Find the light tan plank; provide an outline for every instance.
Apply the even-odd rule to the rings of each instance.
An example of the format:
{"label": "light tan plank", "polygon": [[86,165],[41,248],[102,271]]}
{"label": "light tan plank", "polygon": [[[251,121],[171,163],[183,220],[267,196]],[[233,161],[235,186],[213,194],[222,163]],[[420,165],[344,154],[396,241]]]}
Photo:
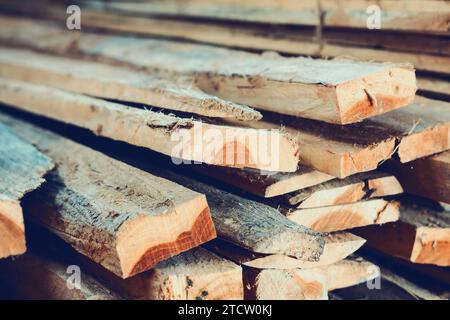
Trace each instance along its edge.
{"label": "light tan plank", "polygon": [[432,264],[440,266],[450,266],[450,216],[448,212],[426,207],[403,201],[401,209],[400,221],[394,223],[390,223],[380,227],[361,228],[357,233],[368,240],[368,245],[383,252],[403,259],[414,263],[423,264]]}
{"label": "light tan plank", "polygon": [[383,199],[370,200],[347,204],[333,206],[303,209],[297,209],[293,210],[287,209],[281,209],[285,214],[287,218],[299,224],[317,231],[328,232],[352,229],[352,228],[397,221],[399,218],[399,204],[394,201],[387,201]]}
{"label": "light tan plank", "polygon": [[[410,66],[389,64],[361,63],[353,61],[323,60],[277,57],[270,55],[260,55],[201,45],[176,43],[162,40],[115,37],[89,34],[85,33],[81,36],[76,33],[69,34],[50,23],[40,23],[38,29],[32,21],[2,17],[0,37],[4,42],[56,52],[68,54],[79,54],[145,69],[150,72],[163,71],[173,74],[191,77],[200,88],[208,93],[236,102],[250,105],[263,110],[316,119],[332,123],[347,124],[407,105],[412,101],[416,88],[414,72]],[[50,37],[54,40],[51,42],[41,40]],[[33,36],[28,30],[33,25]],[[77,42],[76,47],[69,45]]]}
{"label": "light tan plank", "polygon": [[[279,171],[295,171],[298,163],[298,149],[291,140],[278,130],[262,131],[240,127],[236,128],[220,125],[214,125],[186,118],[181,118],[153,111],[128,107],[124,105],[62,90],[44,86],[0,78],[0,101],[19,109],[91,130],[96,134],[150,149],[175,158],[196,162],[238,167],[251,167],[264,170]],[[259,148],[262,143],[269,144],[265,152],[260,152]]]}
{"label": "light tan plank", "polygon": [[69,59],[23,50],[0,48],[0,76],[15,80],[50,86],[74,92],[93,96],[144,104],[152,106],[210,117],[229,117],[241,120],[257,120],[261,118],[260,113],[248,107],[223,100],[207,94],[196,88],[190,83],[182,80],[174,81],[124,68],[74,59]]}

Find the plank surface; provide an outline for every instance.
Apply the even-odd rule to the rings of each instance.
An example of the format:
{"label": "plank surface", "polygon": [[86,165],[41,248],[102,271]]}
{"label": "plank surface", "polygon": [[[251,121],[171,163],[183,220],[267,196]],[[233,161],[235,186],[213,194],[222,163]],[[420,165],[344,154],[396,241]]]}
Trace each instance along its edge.
{"label": "plank surface", "polygon": [[439,97],[438,99],[446,101],[450,101],[450,81],[447,79],[443,79],[436,77],[428,77],[422,76],[417,79],[418,87],[421,90],[427,93],[430,93]]}
{"label": "plank surface", "polygon": [[[89,129],[99,135],[126,142],[131,144],[148,148],[172,157],[184,160],[188,162],[201,162],[226,166],[251,167],[265,170],[280,171],[295,171],[298,163],[298,149],[291,140],[278,130],[259,130],[210,124],[188,118],[182,118],[154,111],[129,107],[125,105],[45,86],[0,78],[0,101],[19,109]],[[259,150],[261,144],[267,144],[267,149]]]}
{"label": "plank surface", "polygon": [[450,129],[450,122],[449,103],[416,96],[415,102],[409,106],[357,123],[344,126],[334,125],[307,119],[293,118],[285,116],[272,114],[265,116],[265,120],[246,122],[246,126],[260,129],[281,128],[296,141],[301,151],[300,156],[300,163],[337,177],[343,178],[356,173],[370,171],[376,168],[380,162],[390,158],[395,154],[399,157],[401,162],[407,162],[449,149],[450,145],[449,133]]}
{"label": "plank surface", "polygon": [[443,211],[412,203],[403,201],[401,208],[400,220],[395,223],[390,223],[380,227],[371,227],[358,229],[357,233],[368,240],[368,245],[383,252],[406,260],[414,263],[425,264],[432,264],[440,266],[450,266],[450,252],[449,248],[450,240],[450,217],[449,212]]}
{"label": "plank surface", "polygon": [[243,300],[243,292],[242,268],[236,264],[220,257],[202,248],[195,248],[160,263],[150,270],[128,279],[122,279],[109,272],[91,264],[85,266],[106,284],[128,299],[149,300]]}
{"label": "plank surface", "polygon": [[346,230],[358,227],[373,225],[375,224],[379,225],[384,223],[397,221],[399,218],[399,204],[395,201],[387,201],[383,199],[370,200],[347,204],[323,207],[304,209],[280,209],[286,216],[289,219],[299,224],[317,231],[328,232]]}
{"label": "plank surface", "polygon": [[330,291],[353,286],[358,284],[370,281],[380,276],[380,270],[378,266],[360,257],[352,255],[341,261],[318,268],[325,272],[326,276],[327,289]]}
{"label": "plank surface", "polygon": [[180,80],[175,82],[159,77],[121,67],[115,67],[103,64],[36,53],[24,50],[0,48],[0,76],[15,80],[31,82],[37,84],[50,86],[78,93],[94,96],[143,104],[173,110],[192,113],[210,117],[229,117],[241,120],[257,120],[261,118],[260,113],[248,107],[219,99],[209,95],[194,87],[191,83]]}
{"label": "plank surface", "polygon": [[159,262],[214,238],[216,234],[205,196],[167,180],[146,173],[58,135],[11,117],[2,116],[1,121],[7,123],[17,135],[36,146],[39,150],[49,156],[57,165],[56,169],[48,174],[47,182],[38,192],[31,194],[24,205],[29,211],[28,215],[31,220],[45,227],[73,246],[78,251],[121,277],[126,278],[149,269]]}
{"label": "plank surface", "polygon": [[353,256],[329,265],[316,268],[304,269],[257,269],[248,267],[244,267],[244,281],[245,295],[246,299],[259,300],[328,300],[328,291],[349,287],[372,280],[380,275],[379,268],[372,263],[361,258]]}
{"label": "plank surface", "polygon": [[126,12],[131,14],[142,13],[146,13],[154,15],[182,16],[221,19],[239,20],[257,22],[264,22],[288,24],[300,24],[315,25],[319,23],[318,7],[315,1],[304,1],[300,2],[291,0],[285,0],[276,2],[268,0],[259,1],[251,0],[244,3],[234,0],[223,0],[212,3],[204,0],[198,0],[186,2],[177,0],[171,0],[169,1],[155,1],[132,4],[124,2],[97,2],[99,7],[113,11]]}
{"label": "plank surface", "polygon": [[435,200],[450,203],[450,151],[446,151],[429,157],[418,159],[410,163],[402,164],[397,161],[393,160],[386,163],[386,169],[395,174],[405,190],[409,193]]}
{"label": "plank surface", "polygon": [[25,194],[36,189],[45,181],[43,177],[53,167],[53,163],[48,157],[41,153],[30,144],[16,136],[7,126],[0,124],[0,175],[1,179],[0,186],[0,258],[21,254],[26,252],[25,229],[20,201]]}
{"label": "plank surface", "polygon": [[288,254],[279,253],[277,254],[263,254],[253,251],[247,249],[220,238],[214,239],[203,246],[208,249],[240,265],[260,269],[295,269],[300,268],[302,269],[315,268],[331,264],[343,260],[361,247],[365,242],[365,240],[350,233],[342,232],[337,232],[324,237],[325,243],[323,252],[319,260],[313,261],[304,261]]}
{"label": "plank surface", "polygon": [[[305,0],[300,2],[289,0],[275,2],[271,1],[249,1],[244,4],[234,0],[226,0],[218,1],[212,5],[204,0],[199,0],[186,2],[181,0],[172,0],[170,1],[155,1],[133,4],[122,2],[98,2],[98,7],[130,14],[145,13],[155,15],[182,16],[234,20],[264,22],[283,24],[312,25],[318,25],[322,22],[325,27],[340,27],[367,28],[367,18],[371,15],[367,14],[367,9],[373,2],[366,0],[319,0]],[[381,19],[381,25],[383,29],[447,33],[449,29],[450,6],[444,1],[436,0],[426,1],[426,7],[421,0],[382,0],[376,2],[382,12]],[[323,21],[319,20],[323,15]]]}
{"label": "plank surface", "polygon": [[[400,63],[409,62],[418,70],[450,74],[448,36],[443,35],[417,34],[402,33],[393,34],[385,29],[379,30],[355,29],[347,29],[343,31],[339,29],[319,27],[287,26],[268,24],[252,24],[235,21],[223,22],[219,21],[183,19],[176,17],[147,16],[143,17],[126,15],[122,12],[112,12],[99,11],[85,8],[84,13],[83,25],[94,29],[157,36],[171,37],[177,39],[184,39],[235,48],[276,51],[289,54],[320,57],[326,58],[333,57],[350,57],[356,60]],[[27,15],[38,15],[44,18],[64,22],[67,16],[65,7],[61,8],[28,5],[18,8],[17,4],[4,9]],[[426,47],[421,44],[425,41],[429,43]],[[401,43],[396,39],[401,36]]]}
{"label": "plank surface", "polygon": [[287,194],[281,197],[287,204],[300,209],[321,207],[352,203],[367,199],[399,194],[404,191],[395,176],[378,171],[371,172],[353,175],[344,179],[335,179],[311,186],[289,194]]}
{"label": "plank surface", "polygon": [[[263,110],[316,119],[333,123],[345,124],[350,123],[410,104],[413,99],[416,88],[414,72],[410,66],[390,64],[364,63],[341,60],[317,60],[305,58],[274,57],[273,55],[261,55],[202,45],[177,43],[163,40],[131,38],[97,35],[85,33],[73,33],[69,34],[49,23],[40,23],[38,27],[31,21],[2,17],[0,38],[3,42],[30,47],[37,49],[68,54],[78,54],[117,63],[125,64],[152,72],[158,71],[190,77],[200,88],[208,93],[239,103],[247,104]],[[52,41],[41,41],[51,36]]]}
{"label": "plank surface", "polygon": [[[365,31],[347,29],[343,31],[331,29],[323,29],[318,34],[315,28],[306,29],[302,27],[295,28],[291,26],[282,28],[278,25],[253,25],[231,22],[227,24],[208,21],[196,21],[161,18],[126,16],[102,12],[88,11],[85,15],[85,24],[91,27],[111,31],[126,32],[191,40],[206,43],[237,48],[275,51],[290,54],[328,58],[333,57],[351,57],[356,60],[400,63],[409,62],[418,70],[446,73],[450,73],[448,65],[450,61],[449,55],[448,38],[439,36],[431,37],[427,35],[391,34],[387,32],[379,34],[378,30]],[[64,14],[58,13],[57,18],[65,18]],[[422,44],[424,40],[430,45],[425,48]],[[49,19],[49,11],[42,14]],[[403,37],[401,43],[397,40],[399,36]]]}
{"label": "plank surface", "polygon": [[244,267],[245,300],[328,300],[327,290],[326,275],[324,272],[314,269],[259,269]]}
{"label": "plank surface", "polygon": [[[330,296],[338,295],[345,299],[384,300],[388,299],[393,300],[448,300],[449,294],[449,287],[445,283],[445,268],[428,265],[418,265],[407,262],[379,252],[366,248],[361,251],[361,255],[367,260],[377,265],[380,272],[380,277],[369,282],[370,286],[363,284],[349,288],[339,289],[332,291]],[[433,279],[424,274],[415,272],[411,272],[411,266],[436,269],[441,269],[440,278]]]}
{"label": "plank surface", "polygon": [[267,198],[273,197],[291,192],[297,190],[305,188],[333,179],[334,177],[305,166],[300,165],[296,172],[289,173],[273,172],[263,172],[249,168],[242,169],[230,168],[215,166],[195,166],[193,169],[200,174],[212,177],[218,181],[222,181],[230,185],[259,196]]}
{"label": "plank surface", "polygon": [[[382,29],[403,30],[425,32],[437,32],[448,33],[450,26],[449,20],[450,16],[450,6],[447,1],[443,1],[399,0],[381,0],[376,2],[382,13],[380,16]],[[367,28],[367,17],[368,19],[367,9],[373,2],[366,0],[337,0],[321,0],[321,5],[324,16],[324,24],[328,27],[332,26],[345,27]]]}

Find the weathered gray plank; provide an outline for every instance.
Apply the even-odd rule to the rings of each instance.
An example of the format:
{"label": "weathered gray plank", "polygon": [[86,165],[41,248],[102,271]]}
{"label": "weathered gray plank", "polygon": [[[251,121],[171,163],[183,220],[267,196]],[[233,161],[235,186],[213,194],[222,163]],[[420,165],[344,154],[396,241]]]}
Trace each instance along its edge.
{"label": "weathered gray plank", "polygon": [[20,201],[25,194],[37,188],[45,181],[43,177],[53,166],[52,161],[31,145],[18,137],[6,126],[0,124],[0,229],[0,258],[23,253],[26,249],[25,234],[22,212]]}

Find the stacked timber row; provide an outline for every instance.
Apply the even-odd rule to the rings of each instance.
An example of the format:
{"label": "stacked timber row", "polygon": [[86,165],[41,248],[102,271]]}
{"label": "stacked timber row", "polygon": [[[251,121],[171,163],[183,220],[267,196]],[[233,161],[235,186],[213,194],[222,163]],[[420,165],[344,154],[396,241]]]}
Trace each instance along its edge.
{"label": "stacked timber row", "polygon": [[[367,1],[347,1],[349,12],[341,10],[341,1],[248,1],[242,4],[229,0],[217,2],[172,0],[128,2],[82,1],[82,31],[67,30],[65,1],[40,3],[4,1],[0,8],[0,281],[8,286],[10,297],[37,299],[326,299],[386,297],[437,299],[447,296],[450,264],[450,134],[450,103],[446,101],[448,82],[444,81],[449,54],[448,3],[430,0],[425,13],[416,9],[420,1],[381,1],[383,31],[361,35],[360,12],[365,12]],[[71,291],[73,265],[82,269],[85,281]],[[286,57],[272,52],[254,53],[238,48],[309,56]],[[352,54],[361,61],[345,59],[316,59]],[[365,292],[382,282],[382,295]],[[416,95],[417,86],[424,93],[439,93],[432,98]],[[416,70],[436,72],[416,78]],[[433,278],[433,287],[421,279]],[[433,45],[419,45],[425,39]],[[411,280],[409,273],[421,275]]]}

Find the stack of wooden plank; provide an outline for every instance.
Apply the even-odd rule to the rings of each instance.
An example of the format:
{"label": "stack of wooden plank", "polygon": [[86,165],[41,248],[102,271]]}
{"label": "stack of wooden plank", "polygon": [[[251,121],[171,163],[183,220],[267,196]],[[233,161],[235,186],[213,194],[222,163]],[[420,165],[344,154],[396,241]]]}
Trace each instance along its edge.
{"label": "stack of wooden plank", "polygon": [[[283,54],[352,59],[384,62],[411,63],[419,70],[418,87],[428,94],[450,97],[450,87],[447,80],[450,73],[450,33],[450,4],[444,0],[384,0],[375,2],[368,0],[311,0],[297,1],[293,0],[279,1],[268,0],[262,1],[248,1],[244,4],[234,0],[223,0],[213,4],[206,0],[184,1],[177,0],[139,1],[120,1],[86,0],[77,2],[83,9],[83,25],[97,29],[187,40],[229,47],[261,51],[275,51]],[[12,12],[37,15],[41,17],[62,21],[66,18],[63,14],[66,7],[60,8],[54,6],[56,1],[46,0],[53,5],[45,7],[32,1],[27,1],[20,6],[14,1],[4,1],[2,7]]]}
{"label": "stack of wooden plank", "polygon": [[[439,100],[416,95],[417,86],[426,91],[414,70],[448,73],[448,7],[444,1],[433,1],[425,13],[416,11],[420,1],[380,1],[387,17],[380,32],[362,31],[361,12],[366,10],[367,1],[257,1],[170,1],[80,1],[82,30],[68,30],[65,22],[68,16],[64,0],[42,3],[6,1],[0,5],[0,231],[0,278],[10,289],[11,297],[34,299],[323,299],[356,298],[348,286],[364,290],[400,287],[410,295],[397,295],[423,299],[447,298],[450,261],[450,140],[450,92],[440,92]],[[251,52],[226,47],[325,57],[351,53],[364,61],[283,56],[272,52]],[[439,291],[404,275],[403,271],[435,278]],[[78,269],[84,275],[82,283],[71,283]],[[379,295],[367,295],[370,299],[396,296],[386,291]],[[418,44],[423,38],[434,43],[426,48]]]}

